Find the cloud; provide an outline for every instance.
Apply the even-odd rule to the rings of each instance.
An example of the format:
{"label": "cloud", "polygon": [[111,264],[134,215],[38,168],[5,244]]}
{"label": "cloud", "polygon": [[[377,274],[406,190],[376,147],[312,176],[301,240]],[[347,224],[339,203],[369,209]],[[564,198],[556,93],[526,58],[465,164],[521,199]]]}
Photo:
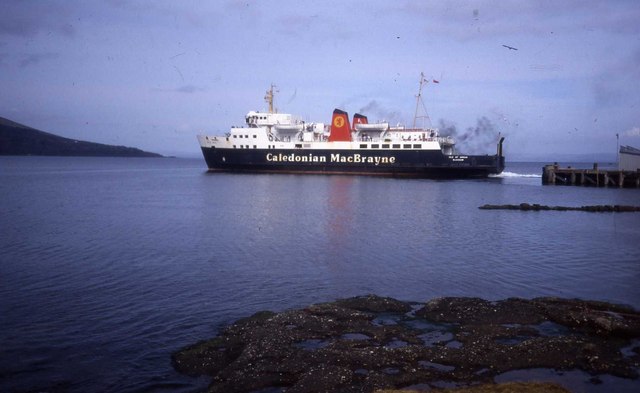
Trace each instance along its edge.
{"label": "cloud", "polygon": [[41,32],[56,33],[66,36],[71,36],[75,35],[75,29],[71,23],[71,19],[69,10],[65,3],[50,3],[31,1],[9,0],[3,0],[2,5],[3,11],[0,15],[0,36],[32,37]]}
{"label": "cloud", "polygon": [[286,35],[297,36],[316,29],[319,19],[318,15],[286,15],[278,18],[278,20],[276,25],[279,32]]}
{"label": "cloud", "polygon": [[622,135],[626,137],[640,137],[640,127],[636,126],[623,132]]}
{"label": "cloud", "polygon": [[601,107],[605,107],[623,105],[628,105],[633,102],[639,102],[639,96],[637,87],[637,82],[640,77],[640,49],[636,49],[634,52],[610,62],[592,82],[592,87],[596,104]]}
{"label": "cloud", "polygon": [[205,89],[191,85],[185,85],[175,89],[176,92],[192,94],[191,93],[203,92]]}
{"label": "cloud", "polygon": [[106,3],[114,7],[119,8],[125,7],[131,5],[131,1],[129,0],[105,0]]}
{"label": "cloud", "polygon": [[153,91],[162,92],[174,92],[187,94],[191,94],[206,91],[206,89],[201,87],[199,87],[192,85],[186,85],[172,89],[166,89],[156,88],[152,89]]}
{"label": "cloud", "polygon": [[517,38],[545,33],[565,33],[591,31],[598,31],[616,34],[633,35],[640,33],[640,26],[637,22],[640,17],[640,7],[630,7],[628,2],[601,2],[574,0],[569,0],[558,2],[522,2],[453,0],[445,2],[395,2],[388,10],[389,14],[397,13],[420,19],[425,31],[431,35],[440,35],[454,38],[461,41],[510,36]]}
{"label": "cloud", "polygon": [[37,64],[44,60],[58,58],[60,54],[48,52],[50,53],[42,53],[26,54],[22,55],[19,62],[19,67],[24,68],[28,66]]}

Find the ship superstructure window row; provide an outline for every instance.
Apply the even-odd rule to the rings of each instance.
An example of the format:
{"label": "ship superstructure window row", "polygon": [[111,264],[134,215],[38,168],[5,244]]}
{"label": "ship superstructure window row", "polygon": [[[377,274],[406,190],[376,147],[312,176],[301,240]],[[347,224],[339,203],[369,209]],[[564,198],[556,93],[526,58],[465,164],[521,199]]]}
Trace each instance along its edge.
{"label": "ship superstructure window row", "polygon": [[423,149],[422,144],[402,144],[404,145],[398,144],[382,144],[382,145],[373,143],[375,144],[360,144],[359,147],[361,149],[368,149],[366,148],[377,149],[381,148],[383,149],[387,149],[391,148],[396,149]]}

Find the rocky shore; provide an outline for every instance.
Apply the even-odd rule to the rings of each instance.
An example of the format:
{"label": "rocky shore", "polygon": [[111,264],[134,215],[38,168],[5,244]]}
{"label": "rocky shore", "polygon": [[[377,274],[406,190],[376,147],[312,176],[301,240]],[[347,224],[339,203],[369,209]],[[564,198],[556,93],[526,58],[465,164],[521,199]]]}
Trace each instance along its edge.
{"label": "rocky shore", "polygon": [[[171,355],[175,369],[185,374],[212,376],[209,392],[285,391],[290,392],[373,392],[378,390],[407,388],[417,390],[438,387],[463,387],[484,384],[501,392],[494,378],[512,370],[536,369],[581,370],[589,374],[590,383],[599,384],[603,376],[613,376],[637,383],[640,366],[640,313],[629,307],[601,302],[552,298],[520,299],[514,298],[493,302],[477,298],[441,298],[422,303],[405,302],[371,295],[341,300],[278,313],[265,311],[235,322],[214,338],[185,348]],[[541,384],[543,390],[554,386]]]}

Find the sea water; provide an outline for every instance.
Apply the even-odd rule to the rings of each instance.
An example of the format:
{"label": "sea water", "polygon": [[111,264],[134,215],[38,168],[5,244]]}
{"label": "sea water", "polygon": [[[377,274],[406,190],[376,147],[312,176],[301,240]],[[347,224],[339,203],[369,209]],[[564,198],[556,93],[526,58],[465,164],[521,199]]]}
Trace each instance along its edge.
{"label": "sea water", "polygon": [[170,367],[170,354],[184,346],[214,336],[223,326],[260,310],[278,311],[357,295],[372,294],[419,302],[442,296],[474,296],[489,299],[548,296],[602,300],[640,307],[640,213],[604,213],[541,211],[479,210],[479,205],[533,203],[568,206],[607,204],[640,205],[640,190],[634,189],[541,186],[542,163],[509,163],[501,176],[479,180],[438,180],[309,175],[207,174],[203,159],[0,157],[0,391],[132,392],[137,391],[191,391],[205,388],[208,381],[179,375]]}

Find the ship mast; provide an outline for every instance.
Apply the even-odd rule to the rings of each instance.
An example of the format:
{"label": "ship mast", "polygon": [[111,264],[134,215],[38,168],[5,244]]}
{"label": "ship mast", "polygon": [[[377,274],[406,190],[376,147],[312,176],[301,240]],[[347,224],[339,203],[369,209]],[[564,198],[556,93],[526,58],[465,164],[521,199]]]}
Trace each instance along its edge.
{"label": "ship mast", "polygon": [[[429,123],[429,126],[431,126],[430,118],[429,117],[426,108],[422,99],[422,93],[423,85],[428,82],[425,78],[423,72],[421,72],[420,78],[419,91],[416,97],[416,107],[415,111],[413,124],[412,128],[416,130],[416,125],[418,118],[426,119]],[[418,113],[421,104],[424,112],[424,115],[419,116]],[[423,127],[424,129],[424,122]]]}
{"label": "ship mast", "polygon": [[[274,98],[274,88],[277,87],[273,84],[271,84],[269,89],[266,93],[265,97],[264,98],[266,102],[267,102],[269,106],[268,113],[272,113],[277,113],[277,108],[274,112],[274,104],[273,106]],[[276,92],[278,92],[277,89]]]}

